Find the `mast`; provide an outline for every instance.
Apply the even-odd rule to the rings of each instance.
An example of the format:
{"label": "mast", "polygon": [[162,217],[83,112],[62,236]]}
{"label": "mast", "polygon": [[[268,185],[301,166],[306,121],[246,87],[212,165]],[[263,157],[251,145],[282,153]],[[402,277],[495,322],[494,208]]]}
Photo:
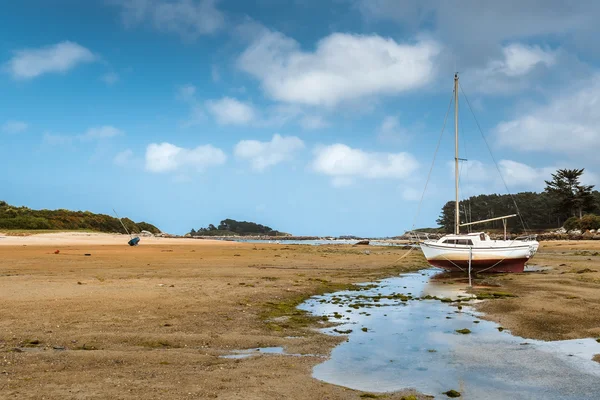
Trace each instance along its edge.
{"label": "mast", "polygon": [[455,114],[455,197],[455,224],[454,233],[459,235],[460,227],[459,200],[459,152],[458,129],[458,73],[455,73],[454,82],[454,92]]}

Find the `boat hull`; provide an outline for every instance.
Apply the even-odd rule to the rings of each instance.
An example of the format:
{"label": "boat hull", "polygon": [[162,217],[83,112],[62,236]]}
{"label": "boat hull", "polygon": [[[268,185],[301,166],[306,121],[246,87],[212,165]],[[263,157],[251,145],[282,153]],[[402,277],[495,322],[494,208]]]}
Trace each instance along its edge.
{"label": "boat hull", "polygon": [[[473,272],[501,273],[516,273],[523,272],[525,265],[529,259],[527,258],[522,258],[518,259],[500,259],[474,260],[471,263],[471,268]],[[468,261],[460,260],[453,260],[433,259],[427,261],[433,266],[438,267],[451,272],[461,272],[468,271]]]}
{"label": "boat hull", "polygon": [[426,259],[433,266],[441,268],[449,271],[468,272],[469,266],[469,259],[471,259],[471,271],[476,272],[498,273],[513,272],[523,272],[525,265],[533,256],[537,250],[537,242],[508,246],[502,246],[503,243],[496,242],[492,245],[488,247],[473,247],[458,245],[443,245],[433,242],[426,242],[421,244],[422,249]]}

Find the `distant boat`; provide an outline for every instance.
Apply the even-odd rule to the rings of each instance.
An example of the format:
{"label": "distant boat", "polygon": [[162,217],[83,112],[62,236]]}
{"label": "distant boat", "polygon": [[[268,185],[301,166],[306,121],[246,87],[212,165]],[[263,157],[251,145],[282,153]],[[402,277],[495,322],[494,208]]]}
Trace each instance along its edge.
{"label": "distant boat", "polygon": [[[516,214],[479,221],[461,224],[459,209],[459,171],[458,132],[458,95],[459,81],[458,74],[454,76],[455,131],[455,211],[454,234],[444,236],[438,240],[427,240],[419,244],[429,264],[449,271],[476,272],[523,272],[525,264],[534,256],[540,244],[535,240],[506,240],[506,219],[516,216]],[[469,233],[460,234],[460,227],[488,222],[502,219],[504,227],[504,240],[492,240],[485,232]]]}

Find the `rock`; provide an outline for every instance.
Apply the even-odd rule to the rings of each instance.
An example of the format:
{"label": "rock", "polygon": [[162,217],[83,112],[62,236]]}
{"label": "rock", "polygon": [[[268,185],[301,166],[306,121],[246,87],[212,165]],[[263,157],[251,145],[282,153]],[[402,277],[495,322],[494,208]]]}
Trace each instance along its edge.
{"label": "rock", "polygon": [[580,235],[582,234],[581,230],[575,229],[576,230],[572,230],[567,233],[570,235]]}
{"label": "rock", "polygon": [[444,394],[448,397],[452,398],[456,398],[461,397],[461,393],[457,391],[453,390],[449,390],[449,391],[442,393]]}
{"label": "rock", "polygon": [[585,240],[592,240],[594,236],[594,234],[589,231],[588,231],[586,232],[582,235],[582,238]]}
{"label": "rock", "polygon": [[575,272],[578,274],[594,272],[597,272],[597,270],[593,270],[588,268],[584,268],[586,269],[582,269]]}
{"label": "rock", "polygon": [[600,240],[600,234],[595,234],[592,238],[592,240]]}
{"label": "rock", "polygon": [[361,240],[356,243],[354,244],[357,245],[369,245],[369,240]]}

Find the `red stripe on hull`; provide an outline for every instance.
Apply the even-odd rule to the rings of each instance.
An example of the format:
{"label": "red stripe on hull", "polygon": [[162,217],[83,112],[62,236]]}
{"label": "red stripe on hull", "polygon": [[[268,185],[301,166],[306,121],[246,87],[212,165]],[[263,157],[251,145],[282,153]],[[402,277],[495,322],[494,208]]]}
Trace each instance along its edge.
{"label": "red stripe on hull", "polygon": [[[471,266],[471,270],[475,272],[497,273],[512,272],[523,272],[525,264],[530,259],[526,258],[519,258],[521,259],[487,260],[473,260]],[[455,271],[453,272],[461,271],[465,272],[468,271],[468,260],[453,261],[436,259],[434,260],[427,260],[431,265],[437,267],[450,271]]]}

